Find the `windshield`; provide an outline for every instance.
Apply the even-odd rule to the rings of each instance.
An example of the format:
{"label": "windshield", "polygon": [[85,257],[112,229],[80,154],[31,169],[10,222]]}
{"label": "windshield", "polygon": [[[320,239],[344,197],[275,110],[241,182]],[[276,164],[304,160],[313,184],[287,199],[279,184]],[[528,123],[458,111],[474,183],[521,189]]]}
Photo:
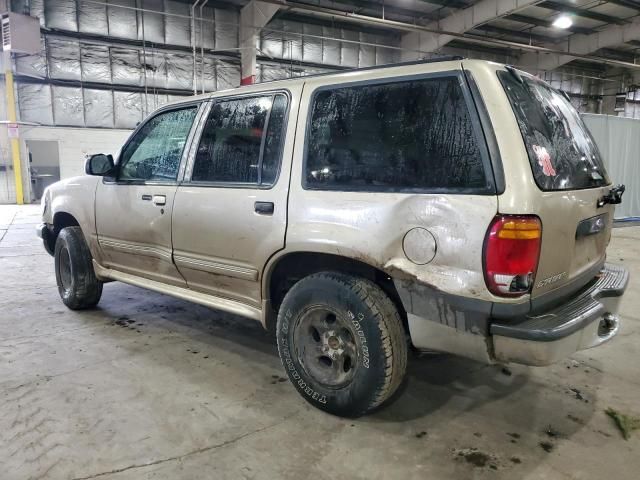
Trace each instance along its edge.
{"label": "windshield", "polygon": [[609,183],[597,146],[578,113],[563,94],[544,83],[533,78],[523,75],[519,77],[507,71],[499,71],[498,76],[506,92],[514,112],[525,143],[536,183],[543,190],[569,190],[591,188],[605,185]]}

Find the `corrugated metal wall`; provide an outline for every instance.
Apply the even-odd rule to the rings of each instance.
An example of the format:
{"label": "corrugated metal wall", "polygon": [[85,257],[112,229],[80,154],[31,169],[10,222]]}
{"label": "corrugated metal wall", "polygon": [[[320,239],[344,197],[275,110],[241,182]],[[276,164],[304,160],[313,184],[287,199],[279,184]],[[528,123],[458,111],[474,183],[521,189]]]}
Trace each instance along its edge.
{"label": "corrugated metal wall", "polygon": [[381,45],[399,46],[399,38],[392,35],[385,35],[337,27],[331,27],[294,21],[274,19],[261,33],[258,44],[259,52],[267,56],[294,62],[300,61],[321,64],[354,68],[393,63],[399,61],[399,50],[385,48]]}
{"label": "corrugated metal wall", "polygon": [[[16,60],[17,95],[21,120],[41,124],[85,127],[132,128],[148,113],[162,104],[190,93],[194,89],[193,59],[191,48],[190,4],[167,0],[44,0],[31,0],[28,13],[25,0],[12,0],[12,10],[39,17],[42,28],[42,46],[40,54],[20,57]],[[258,82],[323,71],[322,64],[331,67],[356,67],[387,63],[397,60],[397,51],[375,45],[397,45],[398,38],[274,19],[260,35],[257,42],[258,54],[263,59],[258,66]],[[195,37],[197,53],[195,81],[198,90],[212,91],[238,86],[240,81],[238,38],[239,10],[204,7],[202,19],[196,19]],[[335,38],[368,43],[362,44],[335,41]]]}

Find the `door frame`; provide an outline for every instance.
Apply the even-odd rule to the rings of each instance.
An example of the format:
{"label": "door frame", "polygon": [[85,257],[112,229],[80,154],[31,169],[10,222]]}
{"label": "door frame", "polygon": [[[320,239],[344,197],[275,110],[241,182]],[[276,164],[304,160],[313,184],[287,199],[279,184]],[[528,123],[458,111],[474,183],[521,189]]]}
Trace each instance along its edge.
{"label": "door frame", "polygon": [[186,167],[182,173],[183,175],[179,182],[180,185],[188,185],[200,187],[235,188],[261,189],[266,190],[273,188],[278,182],[282,171],[283,163],[282,155],[284,151],[284,144],[281,153],[281,159],[278,172],[272,184],[266,185],[261,185],[252,183],[214,182],[192,182],[191,180],[195,159],[204,128],[212,108],[215,104],[220,102],[246,98],[259,97],[280,94],[284,94],[288,100],[286,113],[282,128],[285,133],[288,131],[290,118],[294,101],[293,96],[290,90],[286,88],[276,88],[272,89],[255,91],[239,94],[224,95],[215,97],[209,99],[205,107],[197,129],[196,134],[192,140],[190,151],[187,160]]}
{"label": "door frame", "polygon": [[[101,182],[96,185],[96,200],[100,189],[115,189],[131,187],[173,187],[176,191],[183,177],[188,156],[192,149],[192,144],[203,116],[203,112],[207,111],[208,99],[198,99],[185,102],[170,104],[155,111],[140,123],[128,138],[119,152],[115,165],[114,176],[102,177]],[[176,179],[172,181],[149,181],[127,180],[123,181],[117,180],[123,154],[136,136],[148,123],[158,116],[169,112],[193,108],[197,109],[182,151]],[[100,231],[98,220],[98,205],[97,200],[94,204],[94,213],[96,237],[101,259],[109,259],[109,252],[114,248],[104,247],[104,232]],[[170,252],[169,261],[179,274],[173,258],[173,243],[167,247]],[[175,190],[170,204],[168,202],[165,208],[169,209],[169,217],[173,211],[175,195]],[[168,238],[172,238],[171,230]]]}
{"label": "door frame", "polygon": [[[294,149],[300,100],[303,92],[303,83],[290,88],[275,87],[241,93],[229,93],[210,98],[205,107],[195,135],[192,141],[184,175],[178,186],[177,198],[182,188],[193,188],[204,191],[220,189],[229,193],[235,191],[240,194],[239,190],[262,192],[269,197],[283,192],[283,203],[279,208],[283,209],[283,231],[282,244],[278,249],[271,252],[261,265],[255,268],[245,262],[235,261],[210,255],[194,254],[182,255],[180,244],[176,245],[174,236],[174,262],[187,281],[189,288],[216,297],[225,298],[258,308],[262,303],[262,278],[264,270],[270,258],[286,246],[286,227],[288,212],[288,200],[291,170],[291,160]],[[263,184],[239,182],[191,181],[198,149],[211,111],[217,103],[249,98],[266,97],[274,97],[283,94],[287,100],[287,108],[282,127],[283,138],[279,158],[278,171],[272,183]],[[232,282],[246,282],[255,287],[255,298],[244,297],[229,293],[216,292],[194,287],[193,283],[180,267],[202,272],[206,272],[229,277]],[[268,118],[264,127],[268,129]]]}
{"label": "door frame", "polygon": [[[132,185],[164,185],[168,186],[180,184],[184,177],[185,171],[197,132],[199,141],[200,124],[207,115],[210,108],[210,99],[199,99],[190,101],[172,104],[159,108],[141,122],[131,134],[121,148],[115,161],[115,176],[103,176],[101,181],[105,184]],[[177,177],[175,181],[165,182],[153,181],[149,182],[145,181],[122,181],[118,180],[118,176],[122,155],[138,133],[145,125],[159,115],[173,111],[186,109],[193,106],[197,107],[197,112],[187,137],[180,161]]]}

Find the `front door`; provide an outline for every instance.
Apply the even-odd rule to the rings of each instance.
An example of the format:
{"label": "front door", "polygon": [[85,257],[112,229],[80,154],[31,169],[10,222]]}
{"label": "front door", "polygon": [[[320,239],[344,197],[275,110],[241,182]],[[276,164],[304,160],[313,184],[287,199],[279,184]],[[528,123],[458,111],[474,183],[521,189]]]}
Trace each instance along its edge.
{"label": "front door", "polygon": [[116,177],[111,182],[107,179],[98,185],[96,196],[96,227],[100,246],[102,250],[105,266],[119,271],[178,286],[187,286],[172,260],[171,226],[172,212],[179,174],[198,108],[197,103],[185,106],[161,111],[146,121],[133,135],[123,149],[117,165]]}
{"label": "front door", "polygon": [[187,168],[185,180],[177,190],[173,220],[174,261],[192,289],[259,307],[261,302],[260,279],[264,267],[270,255],[284,247],[286,223],[289,170],[295,125],[294,106],[300,92],[296,90],[291,92],[280,91],[214,99],[192,162]]}

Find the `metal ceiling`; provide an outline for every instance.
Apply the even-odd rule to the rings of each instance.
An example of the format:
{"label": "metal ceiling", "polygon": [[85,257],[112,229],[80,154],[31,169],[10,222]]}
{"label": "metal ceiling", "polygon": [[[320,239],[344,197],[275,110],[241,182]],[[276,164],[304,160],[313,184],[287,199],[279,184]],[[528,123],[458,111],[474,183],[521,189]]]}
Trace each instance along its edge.
{"label": "metal ceiling", "polygon": [[[557,1],[544,1],[535,3],[503,18],[498,16],[463,33],[449,31],[434,27],[433,15],[443,18],[459,10],[443,7],[426,16],[423,11],[414,10],[413,22],[406,22],[401,15],[389,13],[388,6],[403,3],[403,15],[416,3],[429,3],[422,0],[405,1],[401,0],[390,0],[394,3],[386,2],[384,12],[381,3],[358,0],[339,0],[339,2],[326,0],[299,0],[294,2],[278,0],[264,0],[282,6],[284,10],[294,11],[301,15],[319,16],[330,22],[336,19],[343,21],[396,30],[400,32],[414,31],[438,34],[455,37],[459,43],[471,49],[478,44],[510,49],[515,56],[520,51],[531,51],[546,54],[567,55],[560,45],[573,35],[586,35],[596,33],[612,25],[627,25],[638,14],[637,10],[606,2],[578,0],[571,5]],[[600,62],[626,67],[636,68],[640,67],[634,56],[626,55],[604,56],[591,52],[583,54],[570,52],[569,56],[589,61]],[[572,15],[574,22],[572,28],[565,30],[556,29],[550,24],[561,14]],[[605,7],[608,9],[606,14],[597,11]],[[616,51],[614,47],[609,46],[607,52]],[[509,22],[509,26],[505,27],[503,22]],[[634,0],[622,0],[629,3]],[[474,5],[478,1],[468,3]]]}
{"label": "metal ceiling", "polygon": [[[640,13],[640,0],[617,0],[609,2],[597,0],[544,0],[504,17],[499,16],[461,35],[454,32],[441,32],[456,36],[458,43],[473,49],[478,43],[511,49],[516,53],[520,50],[537,50],[531,47],[543,47],[550,51],[573,35],[588,35],[601,31],[610,25],[626,25]],[[267,0],[290,8],[301,16],[320,16],[330,22],[337,18],[344,21],[407,32],[407,26],[426,27],[461,9],[474,5],[480,1],[444,0],[299,0],[292,2],[277,0]],[[599,62],[609,60],[616,64],[623,57],[627,67],[638,63],[633,51],[629,53],[629,44],[621,44],[620,48],[611,46],[598,54],[584,55],[583,59]],[[560,15],[572,16],[573,25],[565,31],[554,27],[552,23]],[[332,18],[331,11],[335,13]]]}

